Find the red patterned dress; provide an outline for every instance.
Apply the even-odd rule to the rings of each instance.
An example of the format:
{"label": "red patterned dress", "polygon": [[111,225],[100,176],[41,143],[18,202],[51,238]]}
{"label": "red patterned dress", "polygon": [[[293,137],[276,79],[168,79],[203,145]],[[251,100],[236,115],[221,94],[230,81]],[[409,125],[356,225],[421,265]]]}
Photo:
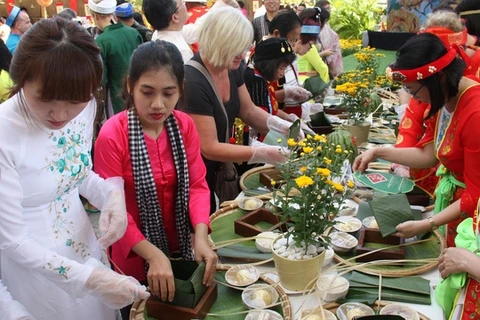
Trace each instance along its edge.
{"label": "red patterned dress", "polygon": [[430,143],[435,143],[435,149],[436,155],[440,162],[456,180],[465,184],[466,188],[456,188],[451,203],[460,199],[461,217],[457,220],[448,224],[446,234],[447,246],[455,246],[454,241],[458,224],[466,217],[473,217],[480,194],[480,172],[479,168],[480,158],[480,106],[477,101],[480,101],[480,83],[469,87],[460,95],[455,109],[450,117],[450,121],[440,130],[442,126],[441,118],[444,113],[440,110],[433,118],[434,124],[428,126],[425,135],[418,145],[423,146]]}
{"label": "red patterned dress", "polygon": [[[397,136],[396,148],[421,147],[419,143],[425,132],[425,127],[431,120],[425,120],[430,110],[430,104],[422,102],[412,98],[409,103],[405,111],[405,114],[399,126],[399,132]],[[424,191],[432,198],[438,181],[436,174],[437,166],[433,168],[420,169],[416,168],[410,168],[410,176],[417,186]]]}

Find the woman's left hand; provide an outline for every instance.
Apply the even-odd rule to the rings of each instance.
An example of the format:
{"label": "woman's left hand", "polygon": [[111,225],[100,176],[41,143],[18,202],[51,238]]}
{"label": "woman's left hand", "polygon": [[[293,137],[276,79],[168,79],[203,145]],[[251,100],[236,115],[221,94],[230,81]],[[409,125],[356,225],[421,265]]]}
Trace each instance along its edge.
{"label": "woman's left hand", "polygon": [[195,260],[199,263],[204,261],[206,265],[203,279],[202,283],[207,286],[210,286],[213,282],[216,272],[216,267],[218,259],[217,255],[211,248],[206,239],[195,239],[194,249],[195,255]]}
{"label": "woman's left hand", "polygon": [[476,257],[473,253],[463,248],[453,247],[444,249],[442,256],[439,259],[439,266],[438,268],[442,278],[444,279],[452,274],[463,272],[468,272],[468,266],[470,265],[470,261],[472,257]]}

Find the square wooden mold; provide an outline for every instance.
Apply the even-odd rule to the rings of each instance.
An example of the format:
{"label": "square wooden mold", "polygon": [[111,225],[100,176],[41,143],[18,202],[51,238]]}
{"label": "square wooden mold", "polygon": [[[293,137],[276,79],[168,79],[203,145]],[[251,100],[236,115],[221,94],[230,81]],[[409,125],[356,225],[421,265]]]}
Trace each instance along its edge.
{"label": "square wooden mold", "polygon": [[[281,218],[270,211],[261,207],[260,209],[255,210],[244,216],[234,221],[234,225],[235,233],[242,236],[246,237],[250,237],[255,236],[262,232],[271,231],[278,229],[283,230],[281,231],[286,232],[286,227],[285,223],[281,221]],[[262,229],[255,225],[260,222],[266,222],[273,225],[267,229]]]}
{"label": "square wooden mold", "polygon": [[153,296],[148,299],[146,303],[147,312],[149,316],[159,320],[169,320],[173,319],[178,320],[204,319],[216,300],[217,296],[217,286],[214,281],[207,289],[202,297],[194,308],[188,308],[177,306],[163,302],[158,298]]}
{"label": "square wooden mold", "polygon": [[272,181],[276,181],[275,186],[277,188],[286,182],[283,178],[283,177],[280,170],[276,169],[272,168],[274,169],[268,169],[263,171],[259,173],[259,180],[261,184],[270,189],[274,188],[271,183]]}
{"label": "square wooden mold", "polygon": [[365,253],[370,253],[362,257],[357,257],[355,261],[362,262],[367,262],[377,260],[397,260],[405,258],[405,247],[401,246],[397,248],[392,249],[388,249],[371,253],[369,252],[379,249],[377,248],[364,247],[368,243],[373,243],[384,244],[388,246],[395,245],[401,245],[405,243],[405,239],[393,236],[390,236],[383,238],[379,230],[377,229],[363,228],[360,230],[360,234],[358,244],[356,251],[356,255],[358,256]]}

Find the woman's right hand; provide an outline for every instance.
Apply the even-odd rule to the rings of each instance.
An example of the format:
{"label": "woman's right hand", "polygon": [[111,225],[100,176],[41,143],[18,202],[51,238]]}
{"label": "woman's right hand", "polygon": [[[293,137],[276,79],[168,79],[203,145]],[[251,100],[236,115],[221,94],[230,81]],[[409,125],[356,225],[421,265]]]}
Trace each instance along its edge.
{"label": "woman's right hand", "polygon": [[175,293],[175,289],[174,278],[172,269],[170,261],[166,255],[163,252],[159,251],[154,256],[147,261],[149,267],[147,275],[148,285],[152,293],[164,301],[173,301]]}
{"label": "woman's right hand", "polygon": [[372,148],[362,153],[356,157],[352,166],[352,168],[354,172],[358,170],[363,174],[366,169],[368,168],[368,164],[376,159],[375,152],[375,148]]}
{"label": "woman's right hand", "polygon": [[88,293],[99,297],[102,302],[112,308],[117,309],[122,308],[131,304],[135,301],[146,299],[151,295],[146,290],[145,286],[142,286],[135,278],[118,274],[118,273],[102,265],[94,268],[85,285],[88,290]]}

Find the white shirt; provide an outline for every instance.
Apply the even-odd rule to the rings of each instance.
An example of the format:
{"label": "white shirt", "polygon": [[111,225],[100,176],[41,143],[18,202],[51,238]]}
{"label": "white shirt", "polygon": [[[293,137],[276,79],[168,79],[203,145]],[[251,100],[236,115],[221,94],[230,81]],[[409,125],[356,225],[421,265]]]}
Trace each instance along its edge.
{"label": "white shirt", "polygon": [[174,44],[179,50],[183,58],[184,62],[189,61],[193,56],[193,51],[187,43],[185,39],[181,30],[179,31],[155,31],[152,36],[152,42],[158,39],[170,42]]}

